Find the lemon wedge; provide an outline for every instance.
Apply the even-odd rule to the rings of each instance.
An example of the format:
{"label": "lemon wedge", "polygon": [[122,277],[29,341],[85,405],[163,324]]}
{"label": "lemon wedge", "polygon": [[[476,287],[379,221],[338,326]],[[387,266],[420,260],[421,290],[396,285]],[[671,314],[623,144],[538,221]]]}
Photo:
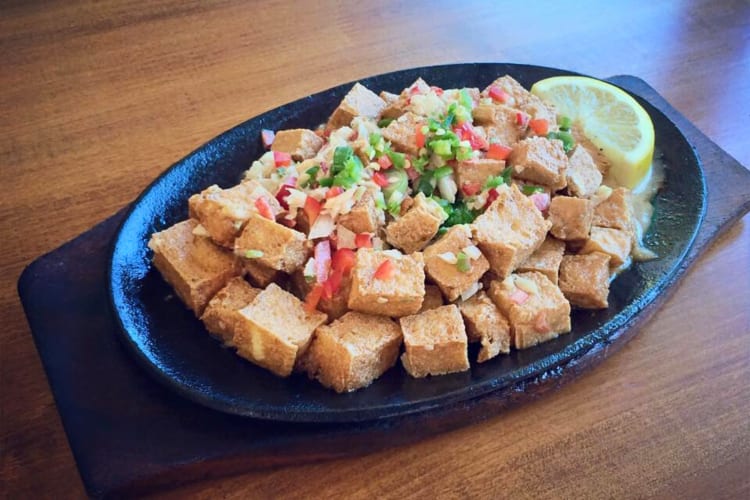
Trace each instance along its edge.
{"label": "lemon wedge", "polygon": [[531,87],[531,92],[556,107],[559,115],[568,117],[579,126],[584,135],[600,150],[611,163],[609,176],[619,185],[633,189],[650,174],[653,157],[655,137],[653,124],[647,112],[627,93],[612,85],[592,78],[573,76],[551,77],[537,82]]}

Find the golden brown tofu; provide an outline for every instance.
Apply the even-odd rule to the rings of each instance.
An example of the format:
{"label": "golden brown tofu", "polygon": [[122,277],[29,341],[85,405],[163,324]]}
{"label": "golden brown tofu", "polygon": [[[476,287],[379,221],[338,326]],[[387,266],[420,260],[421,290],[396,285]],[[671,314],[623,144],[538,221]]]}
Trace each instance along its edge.
{"label": "golden brown tofu", "polygon": [[425,285],[425,294],[423,302],[419,312],[421,312],[439,307],[444,305],[444,301],[443,296],[439,288],[435,285]]}
{"label": "golden brown tofu", "polygon": [[490,97],[490,89],[493,87],[497,87],[506,93],[507,97],[503,104],[515,107],[522,107],[528,101],[531,96],[530,92],[524,88],[521,84],[509,75],[505,75],[498,78],[488,85],[481,93],[482,97]]}
{"label": "golden brown tofu", "polygon": [[439,375],[468,370],[469,366],[467,347],[468,343],[464,324],[457,306],[453,305],[447,305],[414,315],[401,318],[400,322],[403,333],[405,351],[401,358],[405,370],[413,377],[420,378],[429,375]]}
{"label": "golden brown tofu", "polygon": [[475,160],[457,162],[459,163],[455,171],[457,183],[460,189],[467,185],[472,186],[484,186],[488,178],[501,175],[505,168],[505,161],[501,160],[485,159],[473,159]]}
{"label": "golden brown tofu", "polygon": [[210,299],[233,277],[240,273],[239,263],[233,254],[212,242],[210,238],[193,235],[193,231],[198,226],[198,222],[192,219],[188,219],[162,231],[153,234],[148,244],[149,248],[154,252],[153,263],[167,283],[169,283],[186,306],[200,316]]}
{"label": "golden brown tofu", "polygon": [[514,173],[518,178],[545,185],[556,191],[564,188],[567,184],[566,173],[568,160],[561,141],[548,139],[544,137],[531,137],[520,141],[515,144],[508,160],[514,169]]}
{"label": "golden brown tofu", "polygon": [[491,143],[499,143],[506,146],[511,146],[521,139],[524,133],[525,127],[524,123],[519,123],[518,118],[519,113],[522,113],[520,109],[500,104],[489,104],[481,103],[473,109],[472,113],[475,123],[484,128],[485,136],[486,140]]}
{"label": "golden brown tofu", "polygon": [[632,212],[632,204],[630,190],[623,187],[613,189],[609,197],[595,206],[593,217],[593,225],[623,230],[631,233],[633,229]]}
{"label": "golden brown tofu", "polygon": [[480,291],[469,299],[458,304],[459,309],[464,319],[467,335],[470,342],[481,342],[481,348],[477,358],[478,363],[484,362],[495,357],[501,353],[509,353],[511,340],[509,323],[485,292]]}
{"label": "golden brown tofu", "polygon": [[386,226],[386,240],[392,245],[400,249],[405,253],[412,253],[423,249],[437,233],[441,224],[446,220],[445,212],[434,200],[426,198],[420,191],[413,200],[413,204],[404,215]]}
{"label": "golden brown tofu", "polygon": [[317,134],[313,131],[308,129],[289,129],[276,132],[274,141],[271,148],[274,151],[285,152],[290,154],[293,160],[300,161],[313,158],[324,144],[324,140]]}
{"label": "golden brown tofu", "polygon": [[299,232],[277,223],[260,215],[253,215],[248,220],[242,232],[235,241],[234,250],[238,256],[255,259],[260,264],[269,268],[290,273],[302,266],[305,262],[309,254],[309,246],[305,234]]}
{"label": "golden brown tofu", "polygon": [[259,293],[252,303],[240,310],[233,341],[240,356],[282,377],[290,375],[297,361],[307,348],[315,329],[326,321],[326,314],[319,312],[307,313],[301,301],[275,284],[271,284],[266,289]]}
{"label": "golden brown tofu", "polygon": [[346,95],[329,119],[327,126],[329,130],[349,125],[356,116],[360,116],[368,118],[377,118],[386,106],[386,103],[378,95],[359,83],[355,83],[353,87]]}
{"label": "golden brown tofu", "polygon": [[542,214],[528,197],[522,194],[514,184],[509,187],[501,187],[497,189],[498,197],[471,225],[474,239],[488,261],[493,272],[500,278],[505,278],[522,262],[528,258],[543,242],[551,224],[543,218]]}
{"label": "golden brown tofu", "polygon": [[592,226],[589,238],[580,251],[581,254],[586,254],[594,252],[599,252],[607,254],[611,257],[610,265],[613,267],[618,267],[629,261],[632,244],[632,239],[630,233],[618,229],[606,228],[596,226]]}
{"label": "golden brown tofu", "polygon": [[278,283],[284,280],[285,274],[281,271],[264,266],[255,259],[239,258],[244,275],[252,285],[259,288],[266,288],[270,283],[274,282]]}
{"label": "golden brown tofu", "polygon": [[573,306],[588,309],[599,309],[608,307],[609,282],[610,275],[609,270],[610,255],[594,252],[586,255],[568,255],[564,256],[560,267],[559,286],[563,294]]}
{"label": "golden brown tofu", "polygon": [[542,244],[534,253],[518,266],[517,271],[522,272],[536,271],[543,274],[555,284],[558,284],[558,275],[560,266],[566,246],[564,242],[555,238],[548,236]]}
{"label": "golden brown tofu", "polygon": [[208,304],[201,318],[206,328],[211,334],[219,339],[227,346],[233,346],[233,338],[237,323],[240,319],[239,310],[250,304],[260,292],[261,290],[253,287],[241,277],[235,277],[230,280],[225,287],[218,291]]}
{"label": "golden brown tofu", "polygon": [[191,218],[197,219],[206,230],[208,234],[217,244],[229,248],[233,248],[234,241],[251,215],[258,212],[255,204],[257,199],[263,197],[268,203],[273,213],[277,214],[283,209],[272,194],[255,181],[249,180],[228,189],[222,189],[214,184],[201,192],[190,197],[188,202]]}
{"label": "golden brown tofu", "polygon": [[340,393],[353,391],[367,386],[394,365],[398,356],[402,339],[401,327],[391,318],[354,312],[349,312],[331,324],[318,327],[305,359],[304,365],[309,376],[316,379],[323,385]]}
{"label": "golden brown tofu", "polygon": [[587,198],[591,197],[602,183],[602,175],[591,156],[584,147],[577,145],[568,159],[568,167],[566,171],[567,185],[568,191],[573,195],[578,197]]}
{"label": "golden brown tofu", "polygon": [[[425,294],[424,281],[425,281],[423,257],[421,253],[405,255],[396,250],[383,251],[363,248],[357,251],[352,277],[352,285],[348,301],[349,308],[360,312],[397,317],[413,314],[420,310]],[[393,266],[393,273],[387,273],[385,277],[375,277],[376,272],[387,259],[390,263],[385,266]]]}
{"label": "golden brown tofu", "polygon": [[530,93],[525,103],[521,107],[522,111],[528,114],[532,119],[541,120],[541,119],[546,120],[549,126],[549,130],[557,130],[557,113],[554,106],[543,101],[538,97]]}
{"label": "golden brown tofu", "polygon": [[[448,300],[452,302],[476,284],[484,273],[489,269],[489,263],[471,239],[471,231],[468,225],[454,225],[441,238],[426,248],[424,252],[425,272],[438,286]],[[464,255],[460,263],[458,260],[460,253]],[[461,269],[462,264],[467,267]]]}
{"label": "golden brown tofu", "polygon": [[570,305],[558,287],[543,274],[535,272],[513,274],[502,281],[492,282],[488,293],[493,302],[509,320],[514,346],[519,349],[524,349],[552,339],[571,330]]}
{"label": "golden brown tofu", "polygon": [[548,220],[553,224],[549,233],[562,240],[583,240],[588,238],[592,223],[593,217],[593,204],[589,199],[564,196],[554,196],[551,201],[548,213]]}
{"label": "golden brown tofu", "polygon": [[341,215],[338,219],[338,223],[355,233],[376,233],[384,223],[384,212],[376,207],[375,199],[370,191],[366,191],[348,213]]}
{"label": "golden brown tofu", "polygon": [[[340,287],[337,292],[331,297],[322,296],[316,308],[326,314],[329,320],[333,320],[339,318],[349,311],[348,303],[348,299],[350,292],[352,279],[350,274],[342,276]],[[302,298],[306,297],[313,287],[315,283],[306,280],[302,269],[299,269],[292,274],[292,283],[298,296]]]}
{"label": "golden brown tofu", "polygon": [[392,121],[386,128],[381,130],[382,135],[385,140],[390,141],[393,149],[397,151],[410,155],[417,156],[419,151],[416,141],[416,131],[418,126],[424,123],[426,119],[411,112],[407,112]]}

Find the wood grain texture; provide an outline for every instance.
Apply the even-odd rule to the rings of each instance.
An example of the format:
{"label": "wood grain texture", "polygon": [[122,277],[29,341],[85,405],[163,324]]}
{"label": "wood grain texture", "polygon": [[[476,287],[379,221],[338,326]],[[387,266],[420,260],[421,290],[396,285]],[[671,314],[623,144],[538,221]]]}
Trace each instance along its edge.
{"label": "wood grain texture", "polygon": [[[750,148],[742,124],[750,117],[750,5],[745,1],[586,2],[570,3],[408,2],[174,1],[156,2],[5,2],[0,9],[0,163],[4,189],[0,202],[0,400],[0,492],[12,497],[80,497],[84,493],[14,288],[22,267],[125,205],[170,164],[216,134],[257,113],[345,81],[402,68],[451,62],[506,61],[561,67],[601,77],[628,73],[645,79],[719,145],[745,165],[750,165]],[[414,445],[357,458],[248,474],[224,480],[200,482],[166,493],[164,497],[294,497],[302,491],[319,496],[343,496],[550,497],[747,497],[750,493],[750,370],[750,217],[743,218],[693,268],[676,293],[634,340],[597,370],[554,395],[479,424]]]}

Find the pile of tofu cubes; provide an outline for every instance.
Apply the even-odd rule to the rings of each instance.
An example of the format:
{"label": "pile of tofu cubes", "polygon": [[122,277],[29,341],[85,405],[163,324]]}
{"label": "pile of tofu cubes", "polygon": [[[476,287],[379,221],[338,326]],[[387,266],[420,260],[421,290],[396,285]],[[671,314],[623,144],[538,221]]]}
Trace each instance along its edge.
{"label": "pile of tofu cubes", "polygon": [[[412,187],[396,213],[386,211],[374,173],[384,170],[359,144],[367,130],[378,130],[393,150],[412,162],[423,150],[417,132],[431,114],[442,111],[456,92],[429,86],[420,79],[399,95],[384,92],[378,95],[357,83],[319,130],[278,130],[266,156],[270,158],[237,185],[226,188],[211,186],[189,199],[189,218],[151,236],[154,266],[211,333],[240,356],[284,378],[299,371],[340,393],[367,387],[400,359],[404,370],[413,377],[433,376],[469,370],[468,342],[481,343],[477,362],[485,362],[512,349],[525,349],[571,331],[571,307],[599,309],[608,307],[609,283],[615,269],[627,264],[636,238],[629,190],[601,185],[606,163],[581,135],[573,149],[566,151],[562,142],[532,129],[528,122],[543,120],[550,131],[558,130],[555,110],[525,90],[513,79],[504,75],[484,90],[464,89],[472,98],[471,133],[482,139],[471,158],[452,163],[453,199],[475,204],[476,217],[470,222],[448,226],[441,206]],[[331,188],[303,186],[302,173],[313,166],[329,165],[336,146],[352,145],[367,170],[349,203],[334,203]],[[344,247],[354,255],[352,265],[337,275],[334,290],[310,301],[316,287],[332,279],[334,268],[322,265],[316,245],[325,239],[334,254]],[[311,196],[330,221],[328,233],[303,206]],[[466,186],[483,186],[489,178],[500,175],[512,166],[509,182],[472,193]],[[510,152],[504,160],[486,156],[488,144],[503,144]],[[286,174],[295,166],[295,175],[282,180],[274,162],[281,158]],[[459,252],[469,257],[461,269],[455,263]],[[344,240],[353,233],[355,244]]]}

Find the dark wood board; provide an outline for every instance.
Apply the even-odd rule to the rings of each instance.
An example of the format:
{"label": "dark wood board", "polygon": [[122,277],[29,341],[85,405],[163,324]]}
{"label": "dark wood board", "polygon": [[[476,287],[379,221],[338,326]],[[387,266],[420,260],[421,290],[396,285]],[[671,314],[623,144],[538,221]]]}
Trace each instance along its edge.
{"label": "dark wood board", "polygon": [[[244,470],[359,454],[404,444],[490,417],[507,408],[545,395],[597,365],[636,334],[639,326],[649,319],[670,294],[664,294],[605,343],[599,344],[583,355],[544,374],[474,400],[406,416],[373,421],[344,424],[292,424],[257,420],[220,413],[184,400],[153,381],[132,359],[113,333],[116,326],[106,295],[107,265],[110,243],[125,213],[125,209],[75,239],[32,263],[19,279],[19,293],[84,484],[91,495],[133,494],[182,482],[236,473]],[[675,122],[695,147],[702,159],[709,189],[708,211],[693,247],[673,279],[675,284],[685,270],[726,227],[750,209],[750,173],[687,121],[643,81],[626,75],[609,79],[648,100]]]}

